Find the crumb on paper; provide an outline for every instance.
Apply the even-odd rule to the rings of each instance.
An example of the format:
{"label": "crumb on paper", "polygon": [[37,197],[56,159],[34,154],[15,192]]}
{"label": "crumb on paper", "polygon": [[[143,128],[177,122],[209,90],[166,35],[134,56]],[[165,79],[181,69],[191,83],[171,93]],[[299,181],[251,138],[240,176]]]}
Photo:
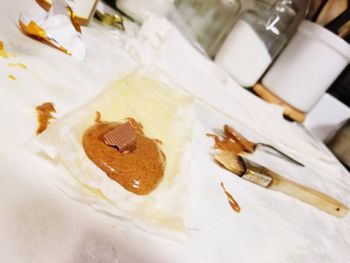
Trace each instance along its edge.
{"label": "crumb on paper", "polygon": [[23,69],[27,69],[27,66],[25,64],[21,63],[8,63],[7,66],[12,67],[17,67]]}
{"label": "crumb on paper", "polygon": [[8,76],[9,79],[16,80],[16,77],[14,75],[10,74]]}

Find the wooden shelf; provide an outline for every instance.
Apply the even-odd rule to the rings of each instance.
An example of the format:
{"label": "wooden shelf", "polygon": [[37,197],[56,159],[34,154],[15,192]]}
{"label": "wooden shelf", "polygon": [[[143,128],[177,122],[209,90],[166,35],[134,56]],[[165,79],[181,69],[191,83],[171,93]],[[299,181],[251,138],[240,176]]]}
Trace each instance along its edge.
{"label": "wooden shelf", "polygon": [[295,108],[274,94],[263,86],[262,84],[258,83],[253,88],[254,93],[255,93],[260,97],[266,101],[270,103],[279,105],[283,107],[284,109],[284,114],[286,117],[291,119],[297,122],[301,123],[305,120],[306,114],[306,113],[299,110]]}

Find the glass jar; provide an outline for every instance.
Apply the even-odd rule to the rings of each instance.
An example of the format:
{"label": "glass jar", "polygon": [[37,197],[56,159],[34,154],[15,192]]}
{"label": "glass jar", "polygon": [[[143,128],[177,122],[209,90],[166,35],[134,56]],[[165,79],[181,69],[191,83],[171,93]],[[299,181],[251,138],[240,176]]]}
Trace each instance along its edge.
{"label": "glass jar", "polygon": [[251,87],[256,83],[266,70],[273,60],[282,49],[289,39],[289,33],[291,30],[291,26],[295,25],[295,21],[300,10],[293,0],[278,0],[271,6],[261,1],[257,1],[253,8],[244,12],[240,17],[238,21],[226,39],[215,58],[215,62],[224,69],[231,74],[238,83],[245,87]]}
{"label": "glass jar", "polygon": [[232,28],[237,18],[241,6],[239,0],[176,0],[175,5],[178,13],[191,35],[198,41],[200,45],[210,57],[214,56],[225,38]]}

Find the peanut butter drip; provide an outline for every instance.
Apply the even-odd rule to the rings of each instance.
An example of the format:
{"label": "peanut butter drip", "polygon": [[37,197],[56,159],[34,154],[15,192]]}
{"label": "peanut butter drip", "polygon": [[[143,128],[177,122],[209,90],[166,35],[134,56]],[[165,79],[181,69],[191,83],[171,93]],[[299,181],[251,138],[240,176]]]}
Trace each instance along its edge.
{"label": "peanut butter drip", "polygon": [[136,136],[136,149],[130,152],[124,153],[119,152],[117,148],[105,144],[103,137],[105,134],[119,126],[122,123],[112,122],[98,121],[85,132],[83,136],[83,146],[86,153],[89,158],[111,178],[117,182],[127,190],[136,194],[143,195],[147,194],[154,190],[164,175],[164,169],[166,157],[155,140],[147,137],[143,134],[142,126],[133,119],[129,118],[127,120],[135,130]]}
{"label": "peanut butter drip", "polygon": [[52,113],[56,112],[53,103],[49,102],[46,102],[41,105],[36,107],[37,112],[38,116],[38,121],[39,125],[36,131],[36,134],[39,134],[46,130],[47,127],[50,122],[51,119],[55,117],[52,116]]}
{"label": "peanut butter drip", "polygon": [[215,139],[214,149],[218,149],[223,151],[230,152],[237,155],[246,152],[250,153],[254,152],[256,145],[248,140],[236,131],[231,127],[227,125],[224,125],[224,131],[223,129],[224,134],[221,139],[218,135],[212,134],[207,134],[207,136],[212,137]]}

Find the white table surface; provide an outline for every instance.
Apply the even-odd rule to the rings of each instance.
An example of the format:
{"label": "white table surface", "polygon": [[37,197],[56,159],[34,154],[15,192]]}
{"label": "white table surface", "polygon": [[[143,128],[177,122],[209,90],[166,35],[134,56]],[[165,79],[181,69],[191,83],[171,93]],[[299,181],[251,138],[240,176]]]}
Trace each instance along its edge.
{"label": "white table surface", "polygon": [[[19,31],[17,23],[20,11],[31,5],[31,0],[2,1],[0,11],[0,37],[8,51],[17,53],[17,57],[6,60],[0,57],[0,114],[2,122],[0,132],[0,248],[1,262],[276,262],[350,262],[350,216],[338,219],[280,193],[265,190],[242,180],[217,166],[211,159],[211,141],[204,134],[229,123],[243,130],[252,138],[271,143],[304,161],[308,168],[301,169],[280,160],[257,155],[255,158],[296,181],[328,193],[350,205],[350,176],[318,141],[312,138],[302,127],[283,121],[280,108],[264,103],[237,85],[224,73],[189,47],[169,25],[160,25],[165,21],[156,19],[147,23],[136,37],[96,26],[83,29],[83,40],[87,47],[87,59],[81,62],[25,36]],[[111,81],[140,65],[159,68],[168,73],[178,84],[198,97],[194,130],[192,170],[190,174],[192,180],[190,197],[188,222],[191,230],[181,241],[146,233],[125,222],[95,211],[90,207],[71,200],[54,185],[55,167],[48,161],[31,153],[27,146],[34,136],[37,124],[35,106],[47,101],[55,102],[58,118],[86,102],[100,92]],[[241,214],[233,214],[219,184],[222,180],[242,206]],[[26,70],[7,66],[9,62],[20,62],[28,65]],[[9,79],[8,74],[13,74],[18,80]]]}

